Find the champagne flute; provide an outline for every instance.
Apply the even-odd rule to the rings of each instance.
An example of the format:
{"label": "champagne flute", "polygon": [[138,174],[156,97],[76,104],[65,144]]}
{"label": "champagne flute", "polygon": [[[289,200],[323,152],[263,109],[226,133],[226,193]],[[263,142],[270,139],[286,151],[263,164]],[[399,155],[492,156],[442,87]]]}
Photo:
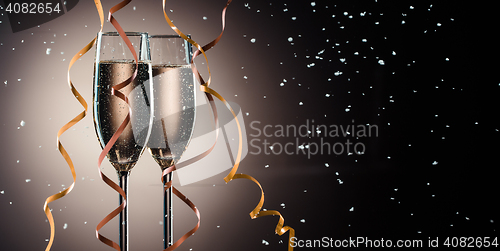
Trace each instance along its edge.
{"label": "champagne flute", "polygon": [[[130,121],[106,155],[110,163],[117,171],[120,186],[127,195],[129,176],[131,171],[144,150],[151,133],[153,105],[152,91],[148,91],[151,87],[151,66],[147,33],[133,32],[125,32],[137,54],[138,62],[135,62],[135,58],[123,39],[117,32],[100,32],[98,36],[94,72],[94,79],[93,110],[95,130],[101,147],[105,147],[130,112]],[[128,250],[128,204],[120,214],[119,232],[120,236],[120,246],[122,251]],[[137,74],[133,81],[118,91],[124,94],[128,99],[128,103],[122,99],[112,94],[112,87],[120,84],[132,76],[137,66]],[[118,203],[122,203],[123,199],[121,195]]]}
{"label": "champagne flute", "polygon": [[[153,125],[151,131],[151,136],[148,143],[148,147],[151,154],[154,159],[159,165],[162,171],[172,166],[178,162],[188,145],[193,132],[195,120],[195,77],[192,71],[191,64],[192,52],[190,44],[178,35],[154,35],[149,37],[151,56],[153,79],[154,102]],[[173,244],[172,199],[172,187],[164,192],[164,247],[167,248]],[[172,171],[164,177],[164,185],[173,179],[173,175]]]}

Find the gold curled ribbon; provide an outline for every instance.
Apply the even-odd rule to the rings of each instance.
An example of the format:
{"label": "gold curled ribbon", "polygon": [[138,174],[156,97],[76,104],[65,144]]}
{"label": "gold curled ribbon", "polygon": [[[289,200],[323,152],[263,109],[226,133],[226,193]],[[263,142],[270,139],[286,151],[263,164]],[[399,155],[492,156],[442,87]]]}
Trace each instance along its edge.
{"label": "gold curled ribbon", "polygon": [[[77,53],[71,59],[67,72],[67,78],[70,89],[74,96],[83,107],[85,109],[70,121],[60,128],[57,134],[57,148],[69,166],[73,179],[73,183],[69,187],[58,193],[50,196],[46,199],[43,208],[50,226],[50,235],[49,242],[45,250],[49,251],[53,244],[55,237],[55,226],[54,219],[48,204],[65,196],[71,192],[76,182],[76,174],[74,165],[69,155],[63,146],[60,140],[61,135],[85,117],[88,111],[88,107],[87,103],[74,86],[70,77],[70,70],[74,63],[91,49],[95,44],[97,36]],[[102,31],[104,23],[104,16],[102,6],[100,0],[94,0],[100,19],[101,26],[100,31]]]}
{"label": "gold curled ribbon", "polygon": [[[288,250],[292,251],[293,247],[291,241],[295,234],[295,230],[288,226],[284,226],[284,218],[277,210],[269,210],[265,211],[261,210],[264,203],[264,195],[263,188],[257,180],[251,176],[246,174],[236,174],[238,168],[241,160],[242,150],[242,135],[241,126],[237,117],[237,116],[227,101],[218,93],[209,87],[211,80],[211,74],[206,53],[204,52],[216,45],[220,39],[225,29],[225,15],[227,7],[233,0],[228,0],[222,12],[222,30],[219,36],[214,40],[208,44],[202,47],[197,43],[180,31],[169,18],[165,10],[166,0],[162,0],[164,17],[171,28],[176,33],[198,49],[194,54],[191,62],[192,64],[193,73],[198,76],[200,83],[200,90],[204,92],[213,104],[213,100],[212,95],[216,97],[225,104],[228,109],[232,114],[236,122],[238,129],[239,143],[237,156],[233,167],[229,174],[223,179],[227,183],[235,179],[246,179],[251,181],[258,185],[261,191],[261,198],[258,204],[250,213],[250,217],[253,219],[265,216],[271,215],[273,216],[278,215],[280,218],[274,231],[281,236],[289,230]],[[193,63],[194,58],[201,52],[206,60],[209,77],[208,81],[204,82],[202,77],[196,69]],[[207,155],[214,147],[213,145],[210,149],[193,159],[199,159]],[[214,106],[212,106],[215,121],[218,120],[216,110],[214,110]]]}
{"label": "gold curled ribbon", "polygon": [[[123,189],[105,175],[102,172],[100,167],[104,159],[125,128],[130,123],[131,110],[129,105],[129,110],[124,120],[117,130],[106,144],[98,158],[98,169],[101,179],[109,186],[117,192],[123,197],[122,203],[114,210],[105,217],[96,227],[96,237],[102,242],[118,251],[122,250],[118,244],[100,234],[99,230],[111,220],[122,212],[125,208],[127,204],[127,200],[126,195]],[[124,0],[111,8],[108,17],[108,21],[115,27],[134,57],[136,66],[132,76],[119,84],[112,87],[111,94],[123,100],[127,104],[129,104],[127,96],[119,91],[131,83],[136,78],[138,70],[138,59],[137,54],[131,42],[126,35],[124,31],[112,14],[118,11],[131,2],[131,0]]]}

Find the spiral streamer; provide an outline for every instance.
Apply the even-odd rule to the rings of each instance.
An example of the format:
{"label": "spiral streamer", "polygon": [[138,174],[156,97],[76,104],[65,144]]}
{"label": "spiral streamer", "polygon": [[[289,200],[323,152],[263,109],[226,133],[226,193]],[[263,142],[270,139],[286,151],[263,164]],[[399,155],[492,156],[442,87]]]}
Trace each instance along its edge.
{"label": "spiral streamer", "polygon": [[[82,106],[84,110],[70,121],[60,128],[57,134],[57,148],[67,163],[72,174],[73,182],[69,187],[58,193],[50,196],[46,199],[43,208],[50,226],[50,235],[49,242],[45,250],[49,251],[53,244],[55,237],[55,226],[54,219],[48,204],[54,201],[62,198],[73,190],[76,180],[76,174],[74,165],[69,155],[63,146],[60,139],[63,133],[80,121],[85,117],[88,111],[88,107],[87,103],[74,86],[70,77],[70,70],[74,63],[91,49],[95,44],[97,36],[77,53],[71,59],[67,72],[67,78],[70,89],[74,96]],[[102,31],[104,23],[104,16],[102,6],[100,0],[94,0],[100,19],[101,26],[100,31]]]}
{"label": "spiral streamer", "polygon": [[[217,92],[209,87],[211,80],[211,74],[207,57],[205,52],[217,44],[223,34],[225,27],[225,16],[228,5],[232,2],[232,0],[228,0],[222,12],[222,30],[220,34],[216,39],[204,46],[201,46],[183,33],[175,26],[168,16],[165,10],[166,0],[162,0],[164,17],[171,28],[176,33],[198,49],[193,55],[193,59],[201,53],[204,57],[206,62],[209,76],[208,80],[205,82],[197,70],[192,61],[192,65],[193,73],[198,76],[201,91],[205,92],[212,105],[213,101],[212,95],[216,97],[225,104],[227,108],[232,114],[237,125],[239,140],[238,151],[233,168],[230,172],[224,179],[226,183],[236,179],[246,179],[251,181],[258,185],[261,191],[261,198],[258,204],[250,213],[250,217],[254,219],[265,216],[279,216],[280,218],[276,226],[275,231],[279,236],[289,231],[288,250],[292,251],[293,247],[290,240],[295,236],[295,230],[288,226],[284,226],[284,218],[277,210],[261,210],[264,203],[264,195],[263,188],[257,180],[251,176],[246,174],[236,174],[241,160],[242,150],[242,133],[240,124],[235,113],[227,101]],[[213,145],[211,148],[200,155],[194,158],[195,160],[206,156],[213,149]],[[218,120],[215,106],[212,106],[215,121]],[[218,136],[218,130],[216,135]],[[189,163],[192,160],[188,160]]]}
{"label": "spiral streamer", "polygon": [[[88,104],[76,89],[72,83],[70,76],[70,70],[74,63],[91,49],[96,44],[97,36],[75,55],[70,62],[68,69],[68,81],[70,89],[75,97],[83,107],[84,111],[62,127],[58,132],[57,137],[57,146],[59,151],[66,161],[71,171],[73,178],[73,183],[66,189],[47,198],[44,205],[44,210],[49,222],[51,233],[48,245],[47,244],[46,251],[51,250],[55,236],[55,226],[53,217],[48,204],[67,195],[74,187],[76,180],[76,174],[73,162],[60,141],[60,138],[62,134],[85,117],[88,111]],[[126,207],[126,196],[123,190],[114,182],[101,172],[100,166],[103,160],[124,129],[130,121],[130,109],[128,114],[118,129],[106,145],[98,158],[98,169],[101,179],[108,185],[120,194],[124,198],[123,203],[109,214],[100,222],[96,228],[96,235],[99,240],[109,246],[119,251],[121,250],[118,244],[99,234],[99,230],[107,223],[121,212]],[[130,41],[126,36],[124,31],[116,20],[112,14],[119,10],[132,1],[130,0],[124,0],[110,9],[108,17],[108,21],[113,25],[129,48],[134,56],[136,64],[136,69],[131,77],[112,88],[112,95],[116,96],[128,104],[128,100],[126,96],[118,90],[125,87],[133,81],[137,74],[137,57],[134,49]],[[100,0],[94,0],[100,19],[101,27],[99,32],[102,32],[104,23],[104,14]]]}
{"label": "spiral streamer", "polygon": [[198,219],[198,222],[195,227],[186,233],[180,238],[171,246],[167,247],[169,248],[164,249],[164,251],[172,251],[174,250],[181,245],[184,241],[195,233],[198,229],[200,225],[200,220],[201,218],[199,210],[196,207],[188,198],[172,185],[172,180],[168,181],[169,182],[164,183],[164,178],[165,177],[170,173],[176,170],[176,166],[174,165],[170,167],[163,170],[161,180],[164,184],[164,188],[163,192],[166,193],[168,189],[172,189],[173,194],[174,194],[193,210],[193,212],[197,215]]}
{"label": "spiral streamer", "polygon": [[[123,198],[122,203],[114,210],[105,217],[96,227],[96,237],[102,242],[118,251],[121,251],[120,246],[116,243],[100,234],[98,231],[112,219],[120,214],[125,209],[127,202],[126,195],[122,188],[110,179],[104,174],[102,172],[100,167],[105,157],[124,130],[126,126],[130,123],[131,110],[129,105],[129,110],[124,120],[117,130],[106,144],[98,158],[98,169],[101,179],[109,186],[120,194]],[[121,99],[127,104],[129,104],[128,97],[119,91],[124,88],[132,82],[136,78],[138,70],[138,61],[137,54],[131,42],[126,35],[124,31],[112,14],[118,11],[130,3],[132,0],[124,0],[110,9],[108,17],[108,21],[113,25],[122,38],[134,57],[135,61],[135,69],[132,75],[124,81],[112,87],[112,92],[111,94]]]}

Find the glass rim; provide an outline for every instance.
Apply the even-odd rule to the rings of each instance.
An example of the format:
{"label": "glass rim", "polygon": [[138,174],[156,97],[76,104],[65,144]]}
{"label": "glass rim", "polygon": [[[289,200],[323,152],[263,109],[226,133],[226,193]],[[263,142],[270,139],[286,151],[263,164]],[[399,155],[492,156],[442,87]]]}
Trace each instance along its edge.
{"label": "glass rim", "polygon": [[[148,35],[148,33],[146,32],[125,32],[125,35],[130,36],[135,36]],[[120,35],[118,32],[114,31],[111,31],[109,32],[100,32],[97,34],[102,35],[117,36],[121,36]]]}
{"label": "glass rim", "polygon": [[[184,39],[179,35],[169,35],[163,34],[165,35],[148,35],[148,38],[180,38]],[[189,34],[187,35],[185,35],[189,38],[191,38],[191,35]]]}

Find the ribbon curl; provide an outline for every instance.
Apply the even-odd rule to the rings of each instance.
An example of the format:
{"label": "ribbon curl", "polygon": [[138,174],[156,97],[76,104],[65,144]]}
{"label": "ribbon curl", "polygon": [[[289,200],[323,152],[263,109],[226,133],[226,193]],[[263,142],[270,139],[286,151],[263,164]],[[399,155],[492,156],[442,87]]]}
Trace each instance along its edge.
{"label": "ribbon curl", "polygon": [[[118,251],[121,251],[119,244],[116,243],[100,234],[98,231],[112,219],[120,214],[125,208],[127,204],[127,200],[126,195],[123,189],[105,175],[102,172],[100,167],[105,157],[124,130],[126,126],[130,123],[131,110],[129,105],[129,110],[124,120],[117,130],[106,144],[98,158],[98,169],[101,179],[109,186],[121,195],[123,199],[122,203],[114,210],[105,217],[96,227],[96,237],[102,242]],[[124,0],[110,9],[108,17],[108,21],[113,25],[122,38],[134,57],[135,61],[135,69],[132,75],[124,81],[112,87],[111,94],[123,100],[128,105],[129,103],[126,95],[119,91],[131,83],[136,78],[138,71],[138,59],[137,54],[131,42],[126,35],[124,31],[112,14],[118,11],[131,2],[131,0]]]}
{"label": "ribbon curl", "polygon": [[[62,198],[71,192],[76,182],[76,174],[74,165],[69,155],[61,143],[60,138],[63,133],[80,121],[85,117],[88,111],[88,105],[84,98],[80,94],[74,86],[71,80],[70,74],[70,70],[74,63],[90,50],[95,44],[97,37],[96,35],[88,44],[72,57],[67,70],[67,77],[69,88],[74,96],[82,106],[84,110],[70,121],[60,128],[57,134],[57,148],[67,163],[72,174],[73,182],[69,187],[58,193],[50,196],[46,199],[43,208],[50,226],[50,235],[49,242],[45,250],[49,251],[53,244],[55,237],[55,226],[54,219],[48,204]],[[100,0],[94,0],[100,19],[100,23],[101,25],[100,30],[102,33],[104,22],[104,16],[102,6]]]}
{"label": "ribbon curl", "polygon": [[172,251],[174,250],[182,244],[185,240],[191,236],[197,231],[200,226],[200,221],[201,217],[199,211],[196,207],[189,199],[173,186],[172,185],[172,181],[171,179],[168,183],[164,183],[164,178],[165,177],[170,173],[177,169],[175,165],[172,166],[163,170],[161,180],[164,185],[164,192],[165,194],[168,189],[172,188],[172,192],[186,204],[192,209],[197,216],[198,218],[198,222],[196,226],[185,234],[171,246],[167,247],[169,248],[164,249],[164,251]]}
{"label": "ribbon curl", "polygon": [[[236,174],[241,160],[242,150],[242,135],[241,126],[237,117],[237,116],[227,101],[217,92],[209,87],[211,80],[211,74],[207,57],[205,52],[217,44],[223,34],[225,27],[225,15],[227,7],[233,0],[228,0],[222,12],[222,30],[219,36],[211,42],[202,47],[197,43],[180,31],[173,23],[168,16],[165,10],[166,0],[162,0],[164,17],[171,28],[176,33],[198,49],[194,54],[191,62],[194,75],[197,75],[200,82],[200,90],[204,92],[211,103],[212,109],[214,113],[214,118],[216,122],[216,143],[218,136],[218,121],[217,114],[213,101],[212,95],[216,97],[225,104],[227,108],[232,114],[237,124],[239,140],[238,151],[236,159],[232,169],[228,175],[223,179],[226,183],[236,179],[246,179],[251,181],[258,185],[261,191],[261,198],[258,204],[250,213],[250,218],[255,219],[261,217],[270,215],[274,216],[278,215],[280,218],[274,231],[280,236],[289,231],[288,250],[293,251],[293,247],[290,240],[295,236],[295,230],[288,226],[284,226],[284,218],[277,210],[269,210],[265,211],[261,210],[264,203],[264,195],[263,188],[257,180],[251,176],[246,174]],[[209,77],[206,83],[205,82],[193,63],[194,58],[200,54],[200,51],[206,60]],[[191,163],[202,158],[210,153],[215,144],[212,147],[203,153],[196,157],[187,161],[187,162]]]}

